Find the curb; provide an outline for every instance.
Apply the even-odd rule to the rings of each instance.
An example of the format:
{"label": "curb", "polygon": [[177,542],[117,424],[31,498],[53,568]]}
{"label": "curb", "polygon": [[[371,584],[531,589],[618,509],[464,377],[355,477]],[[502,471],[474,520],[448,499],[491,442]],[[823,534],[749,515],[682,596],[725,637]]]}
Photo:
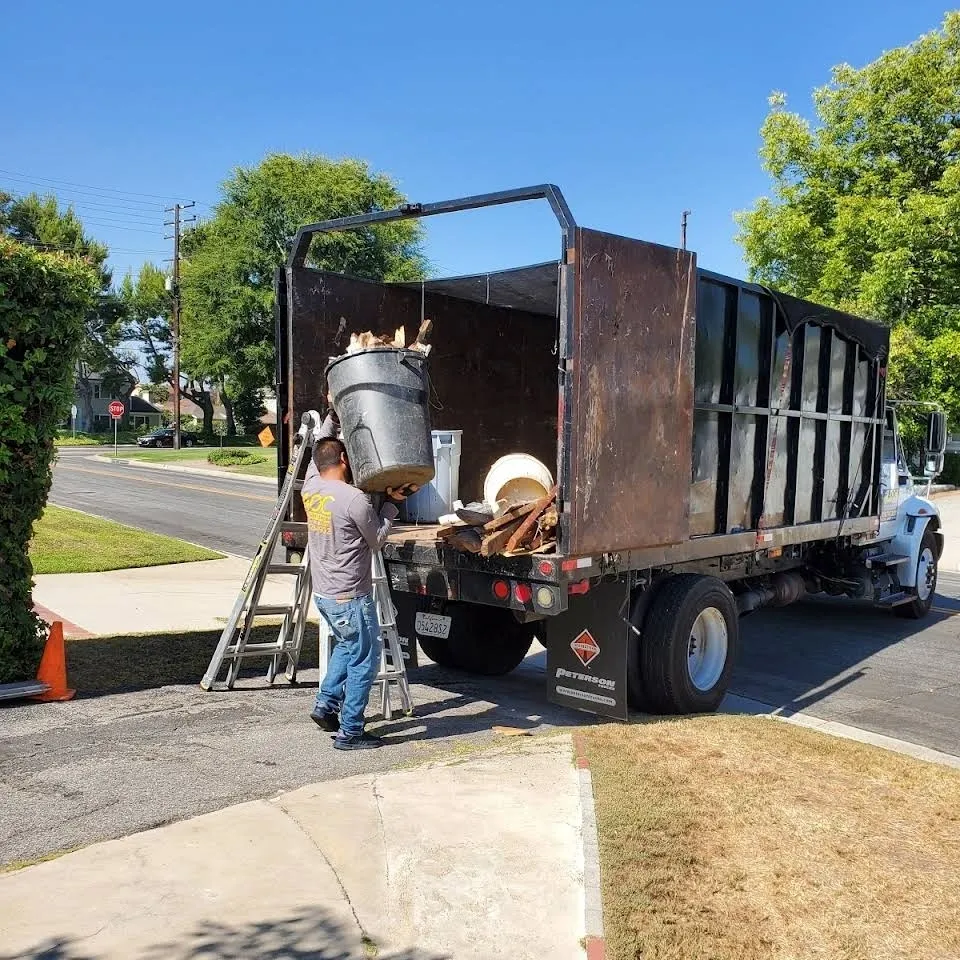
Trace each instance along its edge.
{"label": "curb", "polygon": [[170,464],[161,464],[137,459],[125,458],[115,458],[98,455],[93,455],[89,459],[116,465],[122,464],[150,469],[189,474],[211,478],[224,477],[263,484],[268,484],[276,488],[277,484],[276,480],[268,477],[228,473],[224,471],[187,467]]}
{"label": "curb", "polygon": [[888,750],[920,760],[960,769],[960,756],[951,755],[922,745],[876,733],[838,721],[828,720],[778,707],[734,694],[727,694],[719,712],[759,716],[790,723],[827,734]]}
{"label": "curb", "polygon": [[579,786],[582,822],[581,826],[584,861],[585,913],[585,932],[584,944],[587,960],[605,960],[606,948],[604,935],[598,834],[591,773],[588,759],[583,749],[582,738],[575,733],[573,741]]}
{"label": "curb", "polygon": [[66,619],[48,608],[34,601],[33,606],[33,611],[50,626],[57,621],[61,622],[65,638],[68,639],[91,639],[97,635]]}

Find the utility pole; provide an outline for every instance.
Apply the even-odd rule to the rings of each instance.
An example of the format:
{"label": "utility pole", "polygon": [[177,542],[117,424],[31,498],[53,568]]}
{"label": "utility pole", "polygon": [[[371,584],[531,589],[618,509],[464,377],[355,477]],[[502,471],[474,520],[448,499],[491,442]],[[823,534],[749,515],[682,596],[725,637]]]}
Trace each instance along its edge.
{"label": "utility pole", "polygon": [[174,420],[174,437],[173,448],[179,450],[181,446],[181,433],[180,420],[181,414],[180,375],[180,246],[182,225],[196,220],[195,215],[183,220],[181,211],[194,207],[196,202],[186,204],[177,203],[171,208],[166,208],[166,212],[172,212],[174,216],[173,221],[166,221],[165,225],[174,227],[173,235],[164,239],[173,239],[174,245],[172,289],[172,334],[174,406],[173,416]]}
{"label": "utility pole", "polygon": [[687,230],[688,218],[692,211],[688,210],[684,210],[682,213],[681,230],[681,249],[686,251],[687,247]]}

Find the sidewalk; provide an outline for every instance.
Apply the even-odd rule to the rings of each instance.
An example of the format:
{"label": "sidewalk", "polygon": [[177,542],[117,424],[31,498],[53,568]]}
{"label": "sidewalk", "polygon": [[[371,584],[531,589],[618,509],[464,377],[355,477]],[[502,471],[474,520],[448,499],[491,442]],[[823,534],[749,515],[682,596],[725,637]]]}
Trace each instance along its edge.
{"label": "sidewalk", "polygon": [[221,467],[211,464],[204,466],[186,466],[174,463],[155,463],[147,460],[130,457],[125,458],[121,457],[116,458],[102,455],[92,455],[90,459],[115,465],[121,464],[146,469],[197,475],[209,477],[214,476],[227,477],[266,485],[276,489],[278,480],[274,477],[267,477],[250,474],[235,473]]}
{"label": "sidewalk", "polygon": [[530,739],[472,757],[315,785],[95,846],[0,877],[0,955],[67,960],[175,960],[205,957],[301,957],[412,960],[519,958],[582,959],[585,915],[581,800],[569,736]]}
{"label": "sidewalk", "polygon": [[[35,577],[33,597],[42,617],[67,620],[71,627],[96,635],[215,629],[221,629],[230,613],[250,565],[249,559],[228,557],[224,559],[95,573],[39,575]],[[269,576],[262,596],[266,603],[279,604],[290,602],[294,582],[292,576]],[[310,617],[316,621],[316,611],[311,607]],[[67,634],[79,635],[73,629]]]}

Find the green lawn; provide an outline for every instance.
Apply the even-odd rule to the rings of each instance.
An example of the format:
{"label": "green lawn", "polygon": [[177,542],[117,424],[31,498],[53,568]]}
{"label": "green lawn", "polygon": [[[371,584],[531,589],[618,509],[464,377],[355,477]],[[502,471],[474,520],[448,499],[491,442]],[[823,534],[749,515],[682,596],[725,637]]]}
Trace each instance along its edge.
{"label": "green lawn", "polygon": [[96,572],[222,558],[221,554],[172,538],[152,533],[49,504],[39,521],[35,524],[30,556],[36,574]]}
{"label": "green lawn", "polygon": [[[240,466],[221,467],[206,463],[208,455],[220,447],[205,447],[176,450],[169,449],[125,451],[119,455],[120,458],[163,463],[182,463],[186,465],[209,466],[212,471],[263,476],[276,478],[276,447],[267,448],[257,451],[267,459],[263,463]],[[230,449],[232,445],[226,443],[223,449]]]}

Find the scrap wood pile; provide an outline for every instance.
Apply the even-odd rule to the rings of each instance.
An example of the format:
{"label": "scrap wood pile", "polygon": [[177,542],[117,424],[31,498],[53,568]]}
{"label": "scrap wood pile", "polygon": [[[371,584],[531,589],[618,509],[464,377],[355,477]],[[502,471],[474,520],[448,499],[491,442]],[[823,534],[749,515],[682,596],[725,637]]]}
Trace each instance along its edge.
{"label": "scrap wood pile", "polygon": [[557,489],[555,486],[548,495],[538,500],[509,505],[495,518],[478,504],[457,511],[457,522],[442,525],[435,535],[450,547],[486,557],[551,552],[556,546],[558,515],[556,504]]}
{"label": "scrap wood pile", "polygon": [[[426,318],[421,325],[414,341],[408,345],[406,341],[406,334],[405,327],[401,325],[393,334],[385,334],[379,335],[368,331],[360,333],[351,333],[350,341],[345,353],[349,354],[368,349],[406,349],[423,353],[427,357],[432,347],[426,342],[432,329],[432,321]],[[345,325],[345,321],[341,321],[341,328]]]}

